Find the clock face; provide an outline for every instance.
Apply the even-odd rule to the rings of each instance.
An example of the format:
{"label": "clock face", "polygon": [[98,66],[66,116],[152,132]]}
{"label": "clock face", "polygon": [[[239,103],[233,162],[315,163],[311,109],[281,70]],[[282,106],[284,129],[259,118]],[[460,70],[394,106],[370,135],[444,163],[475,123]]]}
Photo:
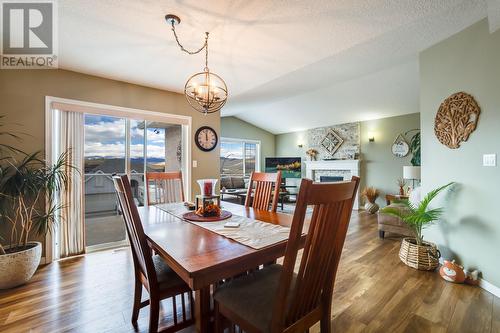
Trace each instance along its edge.
{"label": "clock face", "polygon": [[215,130],[210,127],[206,126],[204,126],[199,128],[196,132],[195,137],[195,141],[198,148],[204,151],[209,151],[213,150],[216,146],[218,142],[218,138],[216,133]]}

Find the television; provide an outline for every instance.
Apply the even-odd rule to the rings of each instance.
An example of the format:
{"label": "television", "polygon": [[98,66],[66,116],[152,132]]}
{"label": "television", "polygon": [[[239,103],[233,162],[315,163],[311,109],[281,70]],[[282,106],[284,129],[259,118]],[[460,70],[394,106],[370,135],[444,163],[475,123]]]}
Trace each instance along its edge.
{"label": "television", "polygon": [[289,178],[301,178],[302,174],[301,169],[301,157],[265,157],[265,172],[274,173],[278,171],[281,171],[282,178],[286,179]]}

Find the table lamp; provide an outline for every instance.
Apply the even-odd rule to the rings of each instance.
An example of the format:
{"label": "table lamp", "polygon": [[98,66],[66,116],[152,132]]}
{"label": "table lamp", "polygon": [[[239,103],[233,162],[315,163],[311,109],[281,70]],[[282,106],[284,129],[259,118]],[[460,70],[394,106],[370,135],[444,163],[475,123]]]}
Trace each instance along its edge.
{"label": "table lamp", "polygon": [[412,180],[412,183],[414,189],[415,187],[415,180],[420,180],[421,178],[421,167],[419,166],[404,166],[403,169],[403,178],[406,179]]}

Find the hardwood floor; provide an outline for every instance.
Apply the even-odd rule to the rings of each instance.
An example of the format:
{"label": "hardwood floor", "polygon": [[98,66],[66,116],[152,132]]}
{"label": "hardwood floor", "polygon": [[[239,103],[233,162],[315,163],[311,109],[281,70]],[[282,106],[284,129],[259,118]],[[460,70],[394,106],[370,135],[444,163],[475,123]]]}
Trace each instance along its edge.
{"label": "hardwood floor", "polygon": [[[495,333],[500,332],[500,299],[479,288],[448,283],[441,279],[436,272],[420,272],[407,267],[398,259],[399,238],[378,239],[375,216],[354,213],[349,230],[336,282],[332,310],[332,332],[476,332]],[[0,292],[0,332],[146,332],[148,327],[148,308],[141,311],[137,330],[129,323],[132,305],[133,279],[132,259],[128,248],[97,253],[58,262],[39,269],[30,283],[15,289]],[[170,303],[163,303],[160,325],[168,325],[172,319],[172,309]],[[310,331],[319,332],[319,324]]]}

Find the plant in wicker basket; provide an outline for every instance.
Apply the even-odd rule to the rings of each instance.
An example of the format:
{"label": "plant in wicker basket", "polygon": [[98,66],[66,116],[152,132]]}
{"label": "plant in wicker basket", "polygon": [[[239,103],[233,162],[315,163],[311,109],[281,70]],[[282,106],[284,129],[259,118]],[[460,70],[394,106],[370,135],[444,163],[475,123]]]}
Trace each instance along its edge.
{"label": "plant in wicker basket", "polygon": [[401,260],[407,265],[414,268],[422,270],[433,270],[438,266],[440,254],[435,244],[424,241],[422,232],[424,228],[440,218],[443,212],[443,208],[428,209],[430,202],[442,191],[454,183],[449,183],[428,193],[422,201],[417,206],[409,201],[405,200],[397,202],[403,205],[405,209],[399,209],[391,207],[386,207],[381,210],[384,213],[398,217],[411,228],[415,236],[414,238],[405,238],[403,239],[399,255]]}
{"label": "plant in wicker basket", "polygon": [[365,209],[368,213],[372,214],[376,213],[379,209],[379,207],[375,202],[378,197],[380,193],[376,188],[372,187],[367,187],[361,192],[362,198],[363,196],[366,200]]}

